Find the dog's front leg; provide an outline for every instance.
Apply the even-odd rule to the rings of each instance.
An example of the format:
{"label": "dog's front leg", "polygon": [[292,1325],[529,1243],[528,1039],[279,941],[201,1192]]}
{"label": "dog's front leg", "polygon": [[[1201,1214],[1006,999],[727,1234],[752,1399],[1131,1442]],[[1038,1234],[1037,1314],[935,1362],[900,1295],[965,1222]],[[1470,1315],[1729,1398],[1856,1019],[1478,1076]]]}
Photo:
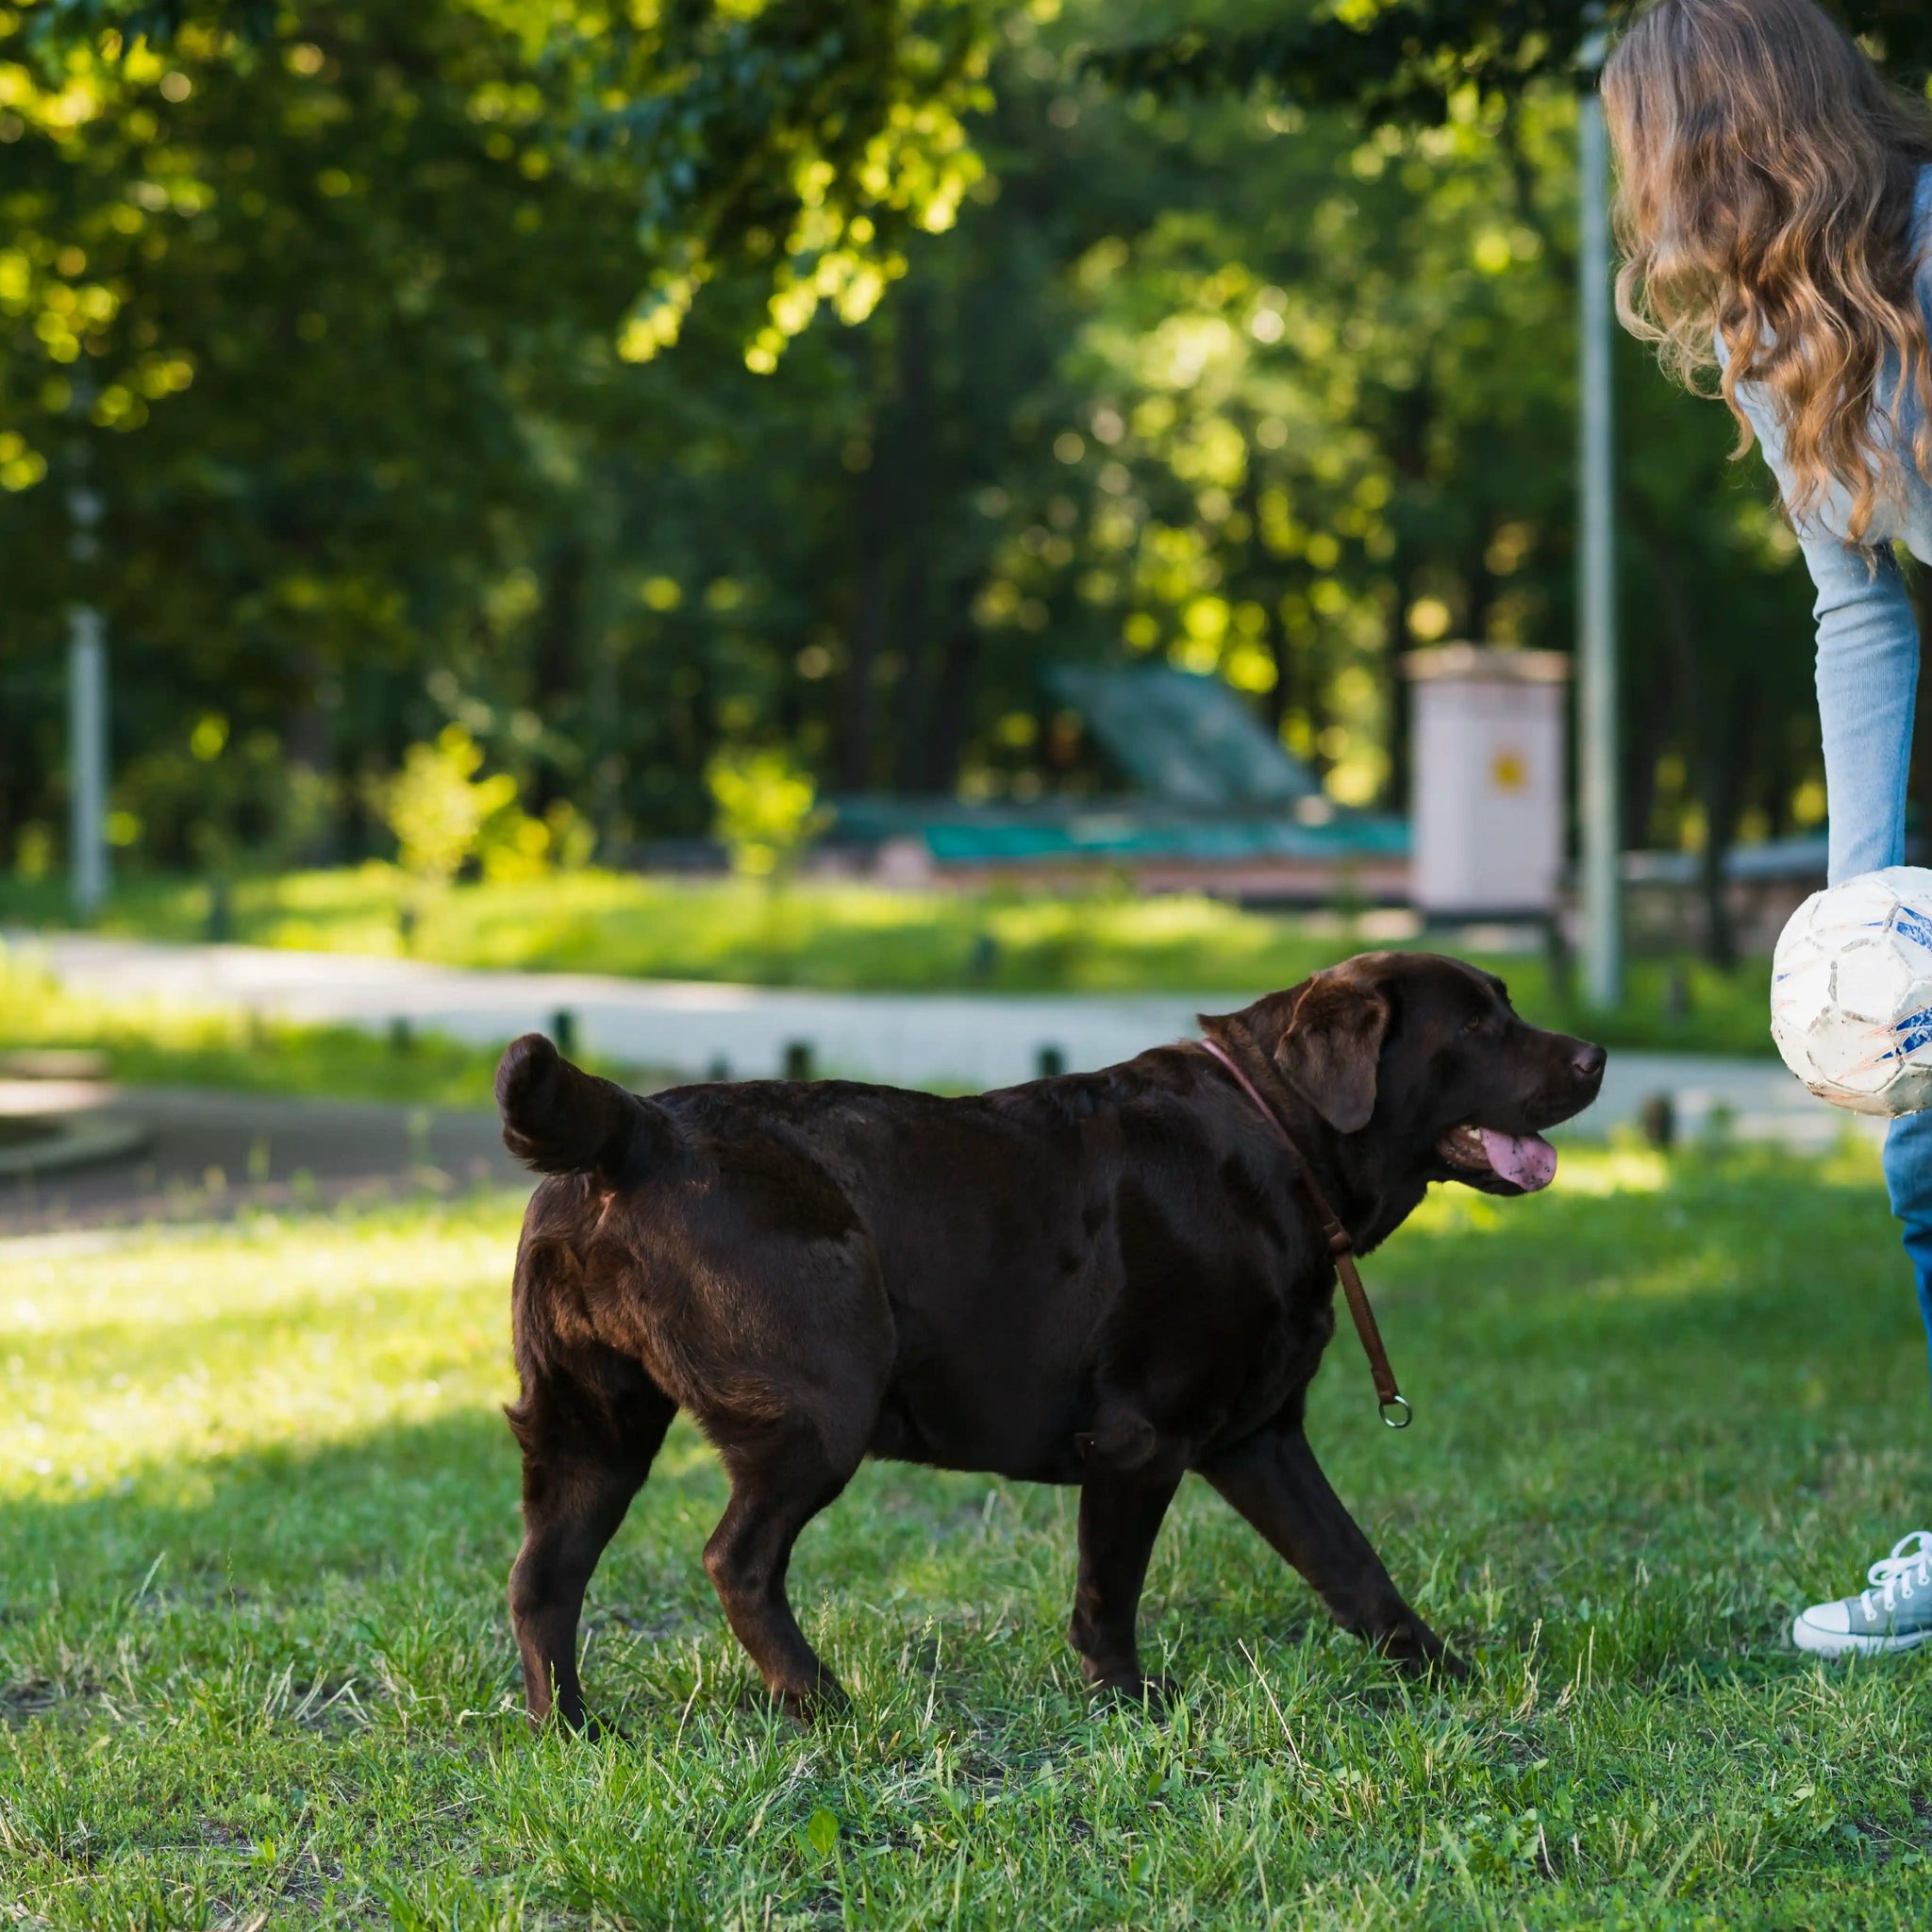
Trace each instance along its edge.
{"label": "dog's front leg", "polygon": [[1141,1673],[1136,1633],[1138,1607],[1155,1539],[1178,1484],[1178,1474],[1138,1471],[1130,1473],[1094,1472],[1083,1483],[1078,1524],[1078,1571],[1074,1609],[1068,1634],[1091,1686],[1138,1700],[1168,1687],[1150,1683]]}
{"label": "dog's front leg", "polygon": [[1467,1669],[1403,1598],[1364,1535],[1328,1484],[1299,1424],[1270,1427],[1201,1468],[1200,1474],[1310,1583],[1341,1626],[1375,1645],[1403,1666],[1420,1673],[1435,1666],[1460,1676]]}

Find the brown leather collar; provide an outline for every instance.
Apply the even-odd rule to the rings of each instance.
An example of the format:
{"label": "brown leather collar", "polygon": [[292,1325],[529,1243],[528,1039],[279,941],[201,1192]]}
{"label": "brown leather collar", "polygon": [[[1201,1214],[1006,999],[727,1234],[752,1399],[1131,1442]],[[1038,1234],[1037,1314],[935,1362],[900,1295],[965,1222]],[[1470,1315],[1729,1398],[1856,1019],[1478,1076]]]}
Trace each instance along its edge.
{"label": "brown leather collar", "polygon": [[1211,1037],[1198,1043],[1228,1071],[1294,1157],[1301,1181],[1325,1238],[1370,1367],[1383,1421],[1390,1427],[1406,1428],[1412,1419],[1411,1406],[1400,1393],[1376,1321],[1354,1257],[1354,1240],[1323,1194],[1308,1162],[1279,1116],[1234,1057]]}

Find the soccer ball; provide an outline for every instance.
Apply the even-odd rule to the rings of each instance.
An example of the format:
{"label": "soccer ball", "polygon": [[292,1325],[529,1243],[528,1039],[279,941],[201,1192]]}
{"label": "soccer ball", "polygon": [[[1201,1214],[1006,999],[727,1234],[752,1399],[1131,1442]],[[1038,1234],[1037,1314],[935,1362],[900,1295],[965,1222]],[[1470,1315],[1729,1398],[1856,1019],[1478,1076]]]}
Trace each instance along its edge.
{"label": "soccer ball", "polygon": [[1932,1108],[1932,870],[1901,866],[1862,874],[1807,897],[1787,924],[1774,951],[1771,1004],[1773,1036],[1786,1064],[1811,1092],[1836,1106],[1865,1114],[1894,1117]]}

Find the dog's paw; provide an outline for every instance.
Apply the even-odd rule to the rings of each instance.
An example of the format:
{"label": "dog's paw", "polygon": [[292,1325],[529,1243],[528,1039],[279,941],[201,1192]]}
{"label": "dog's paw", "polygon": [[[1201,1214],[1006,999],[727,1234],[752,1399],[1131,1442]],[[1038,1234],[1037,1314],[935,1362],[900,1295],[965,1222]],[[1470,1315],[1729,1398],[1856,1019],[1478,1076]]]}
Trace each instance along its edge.
{"label": "dog's paw", "polygon": [[1446,1647],[1431,1629],[1419,1623],[1402,1624],[1378,1641],[1376,1647],[1407,1675],[1417,1678],[1439,1677],[1452,1682],[1466,1679],[1471,1673],[1466,1662]]}
{"label": "dog's paw", "polygon": [[1387,1653],[1404,1675],[1424,1681],[1461,1682],[1471,1677],[1471,1667],[1457,1654],[1444,1646],[1438,1646],[1426,1652],[1419,1648],[1408,1650],[1390,1649]]}
{"label": "dog's paw", "polygon": [[813,1684],[796,1687],[773,1687],[772,1695],[781,1711],[795,1724],[806,1725],[823,1718],[838,1718],[851,1709],[851,1699],[835,1678],[825,1673]]}
{"label": "dog's paw", "polygon": [[1182,1700],[1184,1694],[1181,1685],[1173,1677],[1164,1674],[1152,1676],[1125,1676],[1102,1680],[1090,1686],[1090,1705],[1097,1710],[1139,1709],[1158,1715]]}
{"label": "dog's paw", "polygon": [[570,1710],[558,1706],[545,1713],[525,1712],[531,1732],[539,1734],[554,1729],[560,1737],[593,1743],[608,1739],[624,1742],[624,1734],[617,1726],[581,1708]]}

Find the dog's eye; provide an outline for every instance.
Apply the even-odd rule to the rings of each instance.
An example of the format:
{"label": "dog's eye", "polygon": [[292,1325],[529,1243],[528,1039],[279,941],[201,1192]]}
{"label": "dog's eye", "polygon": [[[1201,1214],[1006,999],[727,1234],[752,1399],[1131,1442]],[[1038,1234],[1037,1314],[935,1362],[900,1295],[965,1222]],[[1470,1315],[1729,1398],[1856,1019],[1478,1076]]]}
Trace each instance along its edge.
{"label": "dog's eye", "polygon": [[1474,1016],[1465,1021],[1461,1030],[1466,1033],[1479,1031],[1483,1024],[1482,1016]]}

